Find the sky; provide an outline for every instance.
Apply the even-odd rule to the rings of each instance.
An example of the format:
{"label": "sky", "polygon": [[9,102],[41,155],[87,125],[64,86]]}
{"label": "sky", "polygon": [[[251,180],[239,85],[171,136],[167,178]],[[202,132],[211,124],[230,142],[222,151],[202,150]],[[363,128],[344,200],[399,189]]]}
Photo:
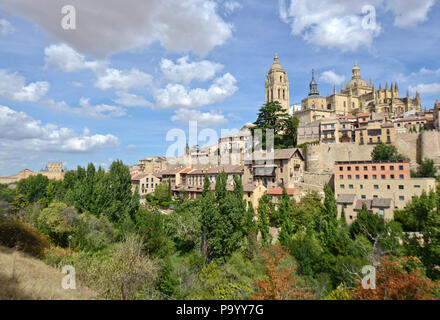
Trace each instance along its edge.
{"label": "sky", "polygon": [[[149,156],[164,156],[174,141],[166,137],[177,129],[189,136],[189,120],[197,121],[198,130],[213,129],[220,135],[223,129],[238,130],[245,124],[256,121],[258,110],[264,103],[265,74],[273,63],[274,54],[278,53],[280,63],[289,75],[291,104],[298,104],[307,94],[313,68],[322,95],[332,94],[334,85],[351,79],[351,72],[355,59],[366,82],[371,78],[376,87],[398,81],[400,95],[420,93],[423,108],[431,109],[440,94],[440,6],[438,0],[257,0],[1,0],[0,5],[0,175],[14,174],[23,169],[40,170],[50,161],[61,161],[69,169],[75,169],[77,165],[85,166],[90,162],[106,168],[117,158],[131,165]],[[201,137],[198,142],[202,147],[205,143]]]}

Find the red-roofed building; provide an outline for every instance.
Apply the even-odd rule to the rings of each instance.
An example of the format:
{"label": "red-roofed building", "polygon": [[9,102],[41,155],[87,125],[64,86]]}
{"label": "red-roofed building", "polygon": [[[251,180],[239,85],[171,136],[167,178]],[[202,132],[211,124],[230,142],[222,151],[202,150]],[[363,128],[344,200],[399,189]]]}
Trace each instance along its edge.
{"label": "red-roofed building", "polygon": [[[283,188],[271,188],[273,189],[268,189],[267,193],[271,198],[274,203],[278,203],[279,199],[282,197],[283,192]],[[296,189],[292,188],[286,188],[286,191],[290,198],[299,201],[300,199],[295,198],[296,193]]]}

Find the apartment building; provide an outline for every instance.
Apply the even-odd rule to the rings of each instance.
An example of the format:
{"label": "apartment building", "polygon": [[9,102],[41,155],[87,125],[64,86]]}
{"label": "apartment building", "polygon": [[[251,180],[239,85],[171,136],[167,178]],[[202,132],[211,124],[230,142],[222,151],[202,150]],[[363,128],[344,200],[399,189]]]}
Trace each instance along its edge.
{"label": "apartment building", "polygon": [[154,174],[139,174],[132,176],[132,192],[136,192],[135,191],[137,187],[139,192],[140,196],[144,196],[148,194],[153,194],[155,191],[157,187],[161,182],[161,180],[159,176]]}
{"label": "apartment building", "polygon": [[334,179],[335,195],[337,199],[340,214],[343,206],[348,223],[352,222],[356,217],[359,209],[358,200],[365,202],[372,208],[376,210],[387,219],[392,219],[391,211],[398,209],[403,209],[410,200],[415,196],[420,196],[423,191],[428,192],[436,189],[436,179],[426,178],[411,178],[410,171],[410,164],[405,161],[351,161],[349,162],[336,162],[334,168]]}
{"label": "apartment building", "polygon": [[381,123],[374,122],[374,123],[361,127],[355,129],[355,142],[360,145],[364,145],[368,144],[373,145],[382,142],[386,144],[391,144],[395,143],[395,129],[393,124],[389,123],[385,123],[381,124]]}
{"label": "apartment building", "polygon": [[244,169],[244,179],[245,183],[260,183],[268,189],[284,187],[289,188],[293,188],[296,182],[300,182],[303,181],[305,168],[305,159],[300,149],[294,148],[284,149],[275,150],[272,154],[274,158],[270,158],[267,153],[262,153],[261,157],[256,153],[252,154],[252,159],[246,159]]}
{"label": "apartment building", "polygon": [[233,180],[235,175],[239,176],[243,182],[244,170],[244,166],[236,165],[226,165],[224,166],[220,166],[212,168],[197,170],[192,170],[187,174],[186,183],[182,184],[192,187],[203,187],[204,183],[205,175],[207,174],[211,183],[215,183],[217,177],[220,173],[224,171],[227,176],[227,184],[232,186]]}
{"label": "apartment building", "polygon": [[148,157],[145,159],[139,160],[139,167],[144,173],[149,174],[155,173],[161,171],[163,171],[167,169],[168,163],[167,159],[164,157]]}

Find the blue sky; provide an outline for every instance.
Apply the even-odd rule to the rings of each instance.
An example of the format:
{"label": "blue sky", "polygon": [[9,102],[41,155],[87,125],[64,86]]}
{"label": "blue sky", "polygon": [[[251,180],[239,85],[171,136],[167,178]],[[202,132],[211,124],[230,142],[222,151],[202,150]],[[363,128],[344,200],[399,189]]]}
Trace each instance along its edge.
{"label": "blue sky", "polygon": [[[274,53],[278,53],[282,66],[289,72],[291,104],[298,104],[307,94],[312,69],[315,69],[322,96],[332,92],[334,83],[350,80],[354,60],[358,61],[362,77],[367,81],[371,78],[376,85],[398,81],[401,97],[409,89],[412,97],[417,90],[421,93],[423,107],[430,109],[440,94],[440,63],[438,59],[440,34],[440,6],[437,0],[372,0],[368,1],[330,0],[259,0],[192,0],[142,1],[96,0],[92,2],[83,0],[38,0],[3,0],[0,6],[0,174],[11,174],[23,169],[39,170],[49,161],[63,161],[69,169],[92,162],[104,166],[118,158],[131,165],[148,156],[164,155],[172,142],[166,141],[167,132],[176,127],[188,131],[188,120],[198,120],[200,128],[239,129],[246,123],[255,121],[258,109],[264,102],[264,88],[265,74],[272,64]],[[76,8],[76,30],[63,30],[61,8],[68,3]],[[372,12],[362,10],[371,6],[375,9],[376,24],[369,20],[367,28],[361,21]]]}

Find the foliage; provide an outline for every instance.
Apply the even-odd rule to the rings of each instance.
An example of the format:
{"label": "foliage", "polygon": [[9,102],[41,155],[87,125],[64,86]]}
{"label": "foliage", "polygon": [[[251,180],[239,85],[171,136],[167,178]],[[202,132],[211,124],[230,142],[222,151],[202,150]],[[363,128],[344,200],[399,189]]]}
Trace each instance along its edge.
{"label": "foliage", "polygon": [[140,208],[135,217],[135,221],[137,233],[143,238],[143,250],[149,255],[164,257],[171,253],[174,249],[174,244],[167,235],[165,227],[165,218],[158,210],[149,211],[146,207]]}
{"label": "foliage", "polygon": [[303,300],[312,298],[311,294],[306,290],[300,286],[300,282],[296,274],[296,266],[291,264],[286,266],[282,265],[288,257],[287,252],[279,245],[277,246],[273,246],[269,249],[264,249],[262,253],[266,266],[266,277],[257,282],[256,285],[258,289],[257,293],[252,296],[252,299],[259,300]]}
{"label": "foliage", "polygon": [[418,176],[424,178],[437,178],[437,169],[432,159],[424,159],[420,166],[418,170]]}
{"label": "foliage", "polygon": [[71,207],[67,207],[67,205],[63,203],[57,202],[53,202],[49,207],[42,210],[39,216],[37,221],[39,229],[45,234],[49,236],[54,243],[62,247],[66,247],[69,242],[68,238],[71,234],[75,232],[75,227],[79,217],[78,213],[75,208]]}
{"label": "foliage", "polygon": [[162,183],[157,186],[155,190],[154,197],[160,202],[166,202],[171,201],[170,194],[171,190],[168,184]]}
{"label": "foliage", "polygon": [[372,152],[371,156],[373,161],[378,161],[399,160],[407,160],[407,158],[399,153],[396,147],[392,145],[387,145],[382,142],[379,142],[375,147]]}
{"label": "foliage", "polygon": [[17,249],[38,257],[43,255],[44,251],[50,247],[50,242],[48,238],[34,227],[27,223],[23,222],[19,219],[14,217],[0,218],[0,245],[12,248],[17,248]]}
{"label": "foliage", "polygon": [[363,289],[361,282],[353,291],[353,295],[355,299],[366,300],[418,300],[435,299],[434,293],[437,285],[424,275],[423,266],[418,258],[410,257],[397,259],[385,258],[381,260],[376,272],[376,290]]}
{"label": "foliage", "polygon": [[272,212],[274,212],[274,208],[269,196],[265,193],[259,200],[259,205],[257,210],[258,214],[258,229],[261,234],[262,242],[264,246],[269,246],[272,242],[272,238],[270,232],[270,217]]}
{"label": "foliage", "polygon": [[288,114],[278,101],[268,102],[260,108],[257,119],[254,123],[255,127],[251,128],[252,133],[255,137],[255,130],[262,130],[262,135],[261,148],[266,150],[266,134],[267,136],[266,130],[273,130],[274,140],[274,148],[278,149],[295,147],[297,140],[297,130],[299,122],[296,117],[290,117]]}
{"label": "foliage", "polygon": [[5,202],[11,203],[15,197],[16,195],[16,189],[14,188],[10,188],[8,185],[4,184],[0,184],[0,201],[7,201]]}
{"label": "foliage", "polygon": [[35,176],[31,176],[26,179],[20,180],[17,184],[17,193],[25,196],[27,200],[31,203],[36,202],[45,197],[46,189],[49,184],[49,179],[45,176],[39,174]]}

